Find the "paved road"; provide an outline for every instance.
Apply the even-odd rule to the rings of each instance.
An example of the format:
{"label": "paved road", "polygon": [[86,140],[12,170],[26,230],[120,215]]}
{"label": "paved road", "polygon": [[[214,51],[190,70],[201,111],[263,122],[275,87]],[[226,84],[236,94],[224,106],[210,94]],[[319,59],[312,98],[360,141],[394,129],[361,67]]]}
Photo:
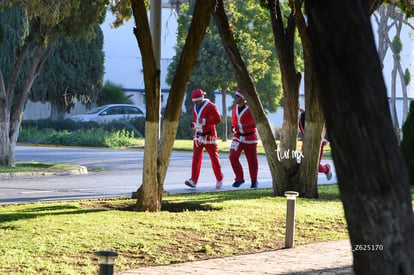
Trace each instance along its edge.
{"label": "paved road", "polygon": [[[46,147],[32,146],[16,146],[16,162],[31,161],[72,164],[88,167],[88,174],[57,176],[30,176],[2,179],[0,186],[0,203],[80,199],[82,198],[129,197],[141,185],[142,179],[143,150],[123,150],[76,148]],[[215,191],[215,181],[208,155],[204,155],[200,178],[197,189],[189,189],[182,183],[190,177],[191,161],[192,156],[191,152],[173,152],[163,188],[169,193],[180,193]],[[258,156],[259,162],[259,188],[271,188],[271,176],[265,156]],[[224,186],[221,190],[233,189],[231,185],[234,177],[227,155],[221,154],[221,159],[224,177]],[[333,177],[328,183],[323,175],[319,175],[318,184],[337,183],[335,172]],[[245,169],[246,178],[248,178],[247,162],[243,156],[241,160]],[[248,188],[251,183],[246,183],[239,188]],[[333,168],[333,161],[325,161],[330,163]],[[105,170],[102,172],[93,172],[99,170]]]}

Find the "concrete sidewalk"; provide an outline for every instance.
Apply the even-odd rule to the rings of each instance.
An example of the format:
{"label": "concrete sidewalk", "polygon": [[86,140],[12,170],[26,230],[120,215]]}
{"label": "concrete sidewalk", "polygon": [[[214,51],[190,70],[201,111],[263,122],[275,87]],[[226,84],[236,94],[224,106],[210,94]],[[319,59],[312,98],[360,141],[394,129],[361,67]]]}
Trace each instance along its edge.
{"label": "concrete sidewalk", "polygon": [[324,242],[298,246],[288,249],[281,249],[265,252],[241,255],[230,257],[217,258],[208,260],[189,262],[177,264],[147,267],[115,274],[126,275],[140,274],[145,275],[164,274],[168,275],[183,274],[227,274],[322,274],[326,275],[331,274],[354,274],[352,268],[352,255],[351,246],[349,240]]}

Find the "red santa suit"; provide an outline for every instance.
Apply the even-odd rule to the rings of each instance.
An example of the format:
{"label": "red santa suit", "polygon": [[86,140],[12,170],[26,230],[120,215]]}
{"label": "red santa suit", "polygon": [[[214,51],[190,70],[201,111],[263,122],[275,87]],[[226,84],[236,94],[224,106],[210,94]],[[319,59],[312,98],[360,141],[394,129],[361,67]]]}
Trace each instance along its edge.
{"label": "red santa suit", "polygon": [[193,148],[192,171],[192,175],[190,179],[196,184],[197,184],[199,177],[203,153],[204,148],[205,148],[210,157],[213,169],[217,182],[221,183],[223,179],[223,174],[221,168],[221,164],[219,159],[217,141],[217,135],[215,125],[221,122],[221,117],[216,105],[207,99],[203,99],[203,104],[199,108],[195,103],[193,109],[193,117],[192,126],[195,131],[194,137]]}
{"label": "red santa suit", "polygon": [[[246,104],[240,108],[238,104],[236,104],[233,109],[232,116],[233,139],[230,150],[230,156],[229,156],[232,167],[235,174],[235,183],[240,182],[244,182],[243,168],[239,160],[242,151],[244,151],[248,164],[251,181],[252,184],[257,184],[258,165],[257,154],[257,145],[258,141],[257,137],[255,124],[249,108]],[[238,94],[242,95],[240,90]]]}

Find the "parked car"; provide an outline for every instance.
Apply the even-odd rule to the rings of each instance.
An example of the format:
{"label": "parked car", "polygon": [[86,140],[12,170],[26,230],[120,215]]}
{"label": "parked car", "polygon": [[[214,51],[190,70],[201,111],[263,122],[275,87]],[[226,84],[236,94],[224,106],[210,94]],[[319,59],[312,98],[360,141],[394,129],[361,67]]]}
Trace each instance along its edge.
{"label": "parked car", "polygon": [[99,123],[106,123],[119,120],[128,120],[141,117],[145,117],[145,110],[142,108],[135,105],[123,104],[108,104],[110,105],[105,105],[97,107],[83,114],[71,116],[70,119],[74,121],[85,122],[93,121]]}

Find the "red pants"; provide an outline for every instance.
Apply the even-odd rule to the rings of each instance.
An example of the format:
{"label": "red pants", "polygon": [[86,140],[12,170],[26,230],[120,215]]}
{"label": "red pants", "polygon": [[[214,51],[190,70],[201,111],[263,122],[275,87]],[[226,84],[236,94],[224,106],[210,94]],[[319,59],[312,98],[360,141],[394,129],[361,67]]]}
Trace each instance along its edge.
{"label": "red pants", "polygon": [[192,170],[191,180],[195,183],[199,182],[198,181],[202,160],[204,147],[205,148],[210,157],[212,165],[213,170],[217,181],[223,180],[223,174],[221,168],[221,164],[219,158],[218,152],[218,148],[217,144],[204,144],[194,141],[193,146]]}
{"label": "red pants", "polygon": [[236,150],[230,150],[230,154],[229,157],[233,170],[235,174],[235,181],[239,181],[244,180],[243,168],[239,160],[242,151],[244,151],[248,164],[251,181],[253,183],[257,182],[258,167],[257,150],[257,143],[251,144],[243,143],[239,143],[239,144]]}
{"label": "red pants", "polygon": [[328,174],[329,170],[329,169],[328,165],[322,165],[320,162],[323,154],[323,150],[324,146],[328,143],[327,142],[326,140],[323,140],[321,145],[319,159],[319,164],[318,169],[319,173],[321,173]]}

